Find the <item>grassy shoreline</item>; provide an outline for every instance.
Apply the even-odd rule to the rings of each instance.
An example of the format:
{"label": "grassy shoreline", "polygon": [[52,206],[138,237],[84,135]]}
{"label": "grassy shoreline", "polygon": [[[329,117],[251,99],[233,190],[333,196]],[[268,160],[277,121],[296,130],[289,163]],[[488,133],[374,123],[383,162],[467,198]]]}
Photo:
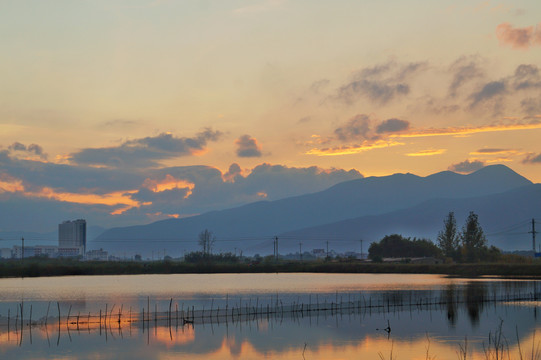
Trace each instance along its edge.
{"label": "grassy shoreline", "polygon": [[171,261],[137,262],[130,261],[122,262],[89,262],[49,260],[27,260],[23,261],[10,261],[0,262],[0,278],[13,277],[31,277],[54,276],[84,275],[175,274],[210,273],[353,273],[369,273],[374,274],[381,273],[436,274],[455,276],[492,276],[541,277],[541,264],[534,263],[518,264],[501,263],[445,264],[430,265],[422,264],[393,264],[346,262],[290,262],[250,264],[238,263],[191,263]]}

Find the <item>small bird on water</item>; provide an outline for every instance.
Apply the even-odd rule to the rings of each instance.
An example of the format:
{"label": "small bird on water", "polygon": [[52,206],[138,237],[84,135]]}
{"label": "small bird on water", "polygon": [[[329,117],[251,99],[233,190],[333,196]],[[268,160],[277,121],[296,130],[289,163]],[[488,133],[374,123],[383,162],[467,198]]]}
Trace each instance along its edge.
{"label": "small bird on water", "polygon": [[388,324],[389,325],[385,328],[381,329],[376,329],[377,331],[381,330],[386,331],[389,335],[391,331],[390,323],[389,320],[387,320]]}

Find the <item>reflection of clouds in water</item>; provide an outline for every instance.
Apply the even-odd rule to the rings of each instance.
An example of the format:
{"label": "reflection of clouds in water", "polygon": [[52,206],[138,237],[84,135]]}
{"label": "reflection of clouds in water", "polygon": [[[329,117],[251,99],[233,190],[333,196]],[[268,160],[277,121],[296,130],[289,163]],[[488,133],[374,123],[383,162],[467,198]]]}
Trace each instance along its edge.
{"label": "reflection of clouds in water", "polygon": [[151,332],[153,336],[153,341],[156,341],[162,344],[168,348],[171,348],[180,345],[191,343],[195,341],[195,331],[193,326],[188,326],[180,327],[178,331],[174,328],[173,330],[168,327],[164,327],[162,326],[157,328],[151,329]]}
{"label": "reflection of clouds in water", "polygon": [[[405,307],[389,311],[373,308],[371,314],[364,311],[358,313],[346,311],[341,314],[322,313],[310,315],[306,314],[283,318],[278,315],[234,322],[197,324],[193,326],[175,326],[175,318],[170,326],[154,327],[151,319],[149,329],[142,330],[142,322],[131,323],[124,322],[120,331],[113,318],[108,328],[109,340],[105,340],[105,329],[100,333],[96,323],[88,327],[82,323],[78,332],[72,324],[69,337],[63,322],[59,346],[47,348],[47,337],[54,346],[58,335],[57,323],[52,322],[47,326],[38,326],[33,329],[33,341],[30,345],[28,328],[25,329],[21,348],[17,348],[17,333],[11,328],[10,343],[5,328],[0,329],[0,350],[5,358],[25,358],[24,353],[32,354],[32,350],[39,351],[45,346],[51,354],[73,352],[80,358],[96,353],[96,348],[100,348],[101,358],[111,358],[118,356],[138,358],[175,359],[180,355],[187,359],[297,359],[308,344],[304,355],[308,359],[354,358],[377,358],[379,351],[387,357],[392,346],[396,354],[400,354],[400,358],[409,359],[424,357],[429,344],[430,355],[439,358],[455,358],[457,346],[466,336],[470,339],[479,339],[468,344],[473,359],[484,359],[482,341],[487,339],[489,332],[495,330],[493,317],[504,319],[503,333],[507,336],[512,356],[517,346],[512,340],[516,323],[520,324],[519,337],[524,344],[531,344],[536,324],[531,315],[533,307],[507,307],[499,303],[494,306],[489,306],[490,316],[479,316],[479,326],[473,328],[467,316],[457,317],[455,332],[448,333],[446,329],[446,308],[433,306],[426,310]],[[389,321],[393,329],[390,338],[374,329]]]}
{"label": "reflection of clouds in water", "polygon": [[[142,322],[123,323],[120,330],[114,319],[122,305],[124,317],[129,311],[128,300],[133,300],[133,312],[138,313],[147,308],[146,288],[120,298],[105,297],[109,309],[116,301],[107,342],[103,330],[101,336],[97,323],[87,326],[84,322],[86,314],[82,311],[80,329],[70,324],[70,336],[65,330],[64,319],[58,348],[51,347],[51,352],[75,352],[82,357],[96,353],[97,347],[106,359],[118,354],[140,358],[176,358],[181,354],[186,359],[264,359],[295,359],[300,358],[306,342],[305,358],[310,359],[349,358],[376,358],[379,351],[388,356],[391,341],[401,359],[424,357],[427,344],[426,333],[430,336],[430,353],[438,358],[456,358],[457,344],[466,337],[481,340],[468,344],[474,353],[472,359],[483,359],[481,345],[501,317],[504,321],[502,330],[510,341],[509,347],[514,350],[515,326],[520,325],[518,329],[520,341],[530,342],[536,326],[536,302],[511,303],[499,302],[482,303],[493,298],[494,294],[528,294],[537,289],[534,281],[508,281],[449,279],[436,276],[413,276],[413,284],[406,290],[397,290],[408,287],[407,276],[329,276],[325,274],[313,276],[284,276],[273,274],[258,277],[251,274],[250,279],[267,279],[282,280],[290,278],[297,282],[309,277],[311,283],[306,287],[311,288],[317,280],[323,279],[325,289],[332,288],[333,280],[340,279],[333,292],[279,293],[279,299],[286,306],[299,301],[314,304],[317,297],[321,303],[357,301],[362,295],[364,308],[355,307],[338,314],[334,312],[274,314],[251,318],[232,321],[230,315],[226,326],[224,317],[212,323],[196,321],[195,326],[176,326],[175,306],[178,300],[179,312],[195,303],[196,315],[203,305],[208,313],[211,303],[215,312],[218,306],[223,310],[226,297],[230,307],[241,305],[242,309],[254,307],[257,303],[265,309],[267,303],[276,303],[276,291],[244,293],[199,293],[189,292],[182,298],[173,297],[173,327],[162,326],[168,321],[162,317],[156,329],[152,320],[143,333]],[[0,319],[0,358],[21,358],[21,351],[39,349],[47,345],[47,337],[54,344],[58,335],[57,323],[52,319],[47,327],[39,326],[32,328],[33,344],[29,343],[28,329],[25,330],[21,349],[13,346],[12,335],[16,340],[12,310],[10,341],[7,340],[5,317]],[[96,304],[84,297],[79,300],[69,298],[61,302],[62,316],[67,315],[68,307],[72,305],[71,322],[78,313],[80,307],[105,309],[105,303]],[[154,312],[156,302],[161,313],[167,310],[170,300],[169,294],[150,298],[150,308]],[[207,277],[207,284],[222,278],[231,284],[245,277],[219,275]],[[375,329],[386,325],[388,320],[392,328],[391,338]],[[345,284],[353,284],[354,280],[358,281],[356,289],[335,293]],[[144,280],[161,279],[160,284],[177,276],[151,276]],[[52,302],[49,316],[57,316],[56,302]],[[189,277],[180,276],[179,279],[205,279],[205,276]],[[30,302],[25,300],[25,312],[29,311]],[[365,307],[370,296],[373,308]],[[35,305],[33,319],[39,318]],[[42,301],[39,306],[46,309],[47,302]],[[378,280],[383,281],[375,292]],[[397,280],[405,281],[397,287]],[[176,288],[170,284],[166,289]],[[364,278],[368,284],[361,283]]]}

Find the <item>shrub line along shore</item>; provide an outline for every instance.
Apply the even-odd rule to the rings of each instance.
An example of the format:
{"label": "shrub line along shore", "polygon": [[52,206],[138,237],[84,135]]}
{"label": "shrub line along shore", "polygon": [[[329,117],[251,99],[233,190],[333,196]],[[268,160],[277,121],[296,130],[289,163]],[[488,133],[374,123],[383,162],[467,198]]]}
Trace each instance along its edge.
{"label": "shrub line along shore", "polygon": [[67,261],[8,261],[0,263],[0,277],[31,277],[54,276],[89,275],[163,274],[224,273],[368,273],[372,274],[383,273],[424,274],[436,274],[456,276],[541,276],[541,264],[532,263],[520,264],[492,263],[457,264],[393,264],[346,262],[288,262],[249,264],[189,263],[172,261],[132,262],[89,262]]}

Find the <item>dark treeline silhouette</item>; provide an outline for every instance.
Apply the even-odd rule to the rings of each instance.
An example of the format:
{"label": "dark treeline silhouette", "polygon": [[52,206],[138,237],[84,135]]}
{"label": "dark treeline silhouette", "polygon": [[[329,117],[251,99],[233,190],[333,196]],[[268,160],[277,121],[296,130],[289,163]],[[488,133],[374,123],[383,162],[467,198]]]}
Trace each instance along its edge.
{"label": "dark treeline silhouette", "polygon": [[500,259],[502,254],[500,250],[494,246],[488,247],[486,238],[478,219],[478,215],[471,211],[466,220],[461,232],[459,233],[457,229],[456,220],[453,212],[449,212],[448,216],[444,220],[444,229],[438,233],[438,246],[448,261],[468,262],[491,261],[496,261]]}
{"label": "dark treeline silhouette", "polygon": [[382,240],[371,244],[368,250],[369,256],[372,260],[377,261],[385,257],[401,258],[418,257],[441,257],[442,252],[437,246],[428,239],[406,238],[401,235],[393,234],[384,237]]}
{"label": "dark treeline silhouette", "polygon": [[437,245],[428,239],[406,238],[398,234],[388,235],[379,241],[371,244],[369,248],[369,258],[375,261],[381,261],[383,257],[398,258],[429,257],[441,258],[449,262],[473,263],[482,261],[487,262],[493,262],[502,260],[502,254],[500,250],[494,246],[488,247],[486,238],[478,219],[478,215],[471,211],[464,224],[462,231],[458,232],[455,217],[453,212],[449,212],[448,216],[444,219],[444,228],[438,233]]}

